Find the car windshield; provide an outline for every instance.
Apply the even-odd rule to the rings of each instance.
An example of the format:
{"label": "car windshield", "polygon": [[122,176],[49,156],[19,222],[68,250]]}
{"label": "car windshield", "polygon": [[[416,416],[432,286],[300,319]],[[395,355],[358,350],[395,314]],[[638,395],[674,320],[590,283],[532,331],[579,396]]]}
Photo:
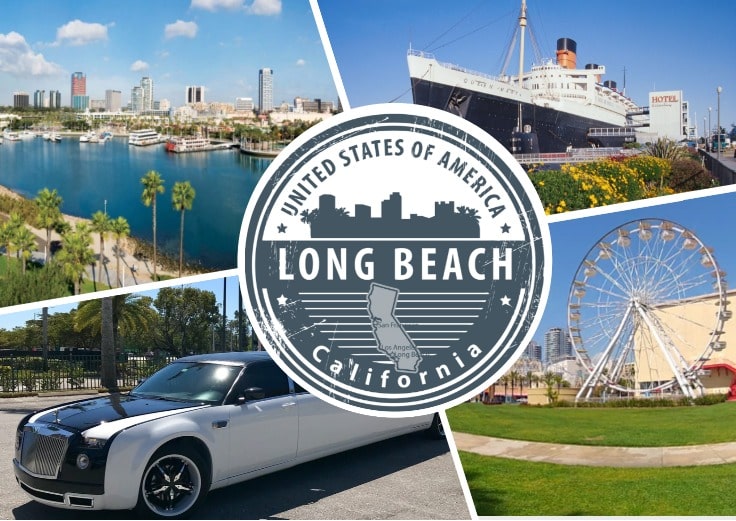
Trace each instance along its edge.
{"label": "car windshield", "polygon": [[212,363],[190,362],[174,362],[155,373],[132,390],[129,395],[134,396],[182,401],[203,402],[213,404],[218,404],[222,402],[242,368],[241,366]]}

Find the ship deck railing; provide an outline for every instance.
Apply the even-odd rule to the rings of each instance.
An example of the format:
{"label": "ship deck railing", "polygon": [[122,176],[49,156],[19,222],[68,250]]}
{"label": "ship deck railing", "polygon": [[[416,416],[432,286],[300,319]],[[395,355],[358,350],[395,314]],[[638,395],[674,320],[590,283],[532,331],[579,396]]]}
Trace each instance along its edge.
{"label": "ship deck railing", "polygon": [[486,73],[465,68],[459,65],[448,62],[441,62],[437,60],[434,54],[414,49],[409,49],[407,54],[428,59],[436,60],[439,65],[445,68],[468,74],[482,77],[490,80],[503,82],[504,83],[509,83],[509,76],[494,76]]}
{"label": "ship deck railing", "polygon": [[613,137],[630,136],[635,135],[635,129],[628,127],[607,127],[603,128],[592,128],[588,129],[587,136],[592,137]]}
{"label": "ship deck railing", "polygon": [[559,164],[589,162],[595,161],[613,156],[630,155],[635,155],[639,153],[637,150],[629,149],[623,149],[619,147],[598,147],[596,148],[574,148],[567,152],[520,154],[514,154],[514,158],[522,165],[539,164]]}

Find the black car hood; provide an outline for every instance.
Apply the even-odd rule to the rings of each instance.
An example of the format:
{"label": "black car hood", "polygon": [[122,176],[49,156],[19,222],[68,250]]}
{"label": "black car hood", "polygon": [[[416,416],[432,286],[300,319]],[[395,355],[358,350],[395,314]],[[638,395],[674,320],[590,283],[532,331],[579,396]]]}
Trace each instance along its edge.
{"label": "black car hood", "polygon": [[133,397],[126,395],[113,395],[70,403],[33,415],[32,421],[52,423],[81,431],[94,427],[103,423],[108,423],[123,419],[159,413],[163,416],[178,410],[201,406],[201,403],[175,401],[137,397]]}

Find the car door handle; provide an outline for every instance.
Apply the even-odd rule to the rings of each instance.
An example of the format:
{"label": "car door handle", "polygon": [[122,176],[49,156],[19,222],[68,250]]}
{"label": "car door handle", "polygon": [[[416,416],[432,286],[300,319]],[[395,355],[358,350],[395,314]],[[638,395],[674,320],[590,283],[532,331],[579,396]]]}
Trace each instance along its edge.
{"label": "car door handle", "polygon": [[282,404],[282,408],[292,407],[292,406],[296,405],[296,402],[290,402]]}
{"label": "car door handle", "polygon": [[212,427],[213,429],[217,429],[226,428],[228,425],[228,420],[219,420],[217,421],[213,421],[212,423]]}

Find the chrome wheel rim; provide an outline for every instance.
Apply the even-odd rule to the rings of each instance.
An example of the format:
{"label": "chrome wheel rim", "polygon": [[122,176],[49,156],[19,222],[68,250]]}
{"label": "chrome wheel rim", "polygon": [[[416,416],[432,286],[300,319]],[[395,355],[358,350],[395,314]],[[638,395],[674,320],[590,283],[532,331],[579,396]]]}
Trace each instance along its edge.
{"label": "chrome wheel rim", "polygon": [[174,517],[182,514],[193,506],[199,496],[202,485],[202,479],[200,471],[195,462],[186,456],[178,454],[173,454],[160,457],[151,463],[147,468],[142,481],[142,497],[148,508],[155,514],[165,517]]}

